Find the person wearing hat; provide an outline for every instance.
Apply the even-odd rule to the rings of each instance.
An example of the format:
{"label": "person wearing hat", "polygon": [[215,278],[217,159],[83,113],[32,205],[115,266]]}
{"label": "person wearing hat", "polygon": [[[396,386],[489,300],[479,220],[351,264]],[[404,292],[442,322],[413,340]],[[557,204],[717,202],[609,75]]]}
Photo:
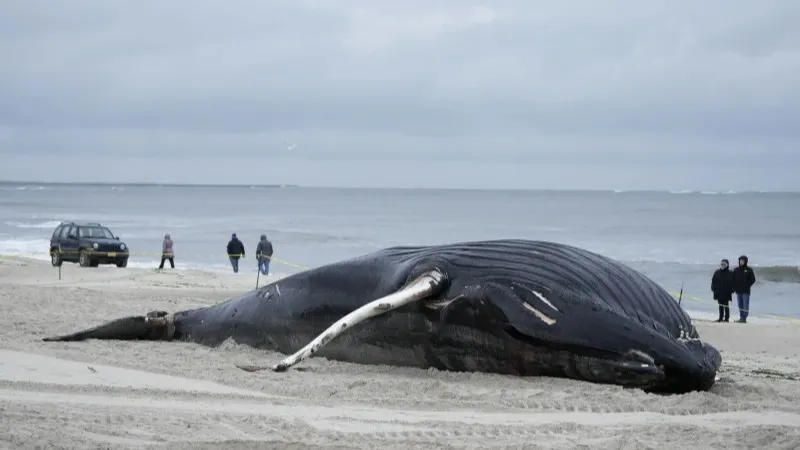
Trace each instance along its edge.
{"label": "person wearing hat", "polygon": [[174,269],[174,259],[173,242],[169,233],[166,233],[164,237],[162,244],[162,255],[159,270],[164,268],[165,259],[169,261],[172,269]]}
{"label": "person wearing hat", "polygon": [[714,299],[717,300],[719,307],[719,317],[717,322],[729,322],[729,303],[731,302],[733,289],[733,275],[729,268],[729,263],[727,259],[722,259],[720,263],[720,268],[715,271],[712,278],[711,289],[714,295]]}
{"label": "person wearing hat", "polygon": [[269,269],[269,264],[273,254],[273,249],[272,244],[267,238],[265,234],[262,234],[256,250],[256,256],[258,263],[258,267],[262,274],[268,275]]}
{"label": "person wearing hat", "polygon": [[232,237],[227,246],[227,253],[229,257],[234,273],[238,273],[238,265],[239,259],[245,256],[245,251],[244,246],[240,240],[237,237],[236,233],[232,233]]}
{"label": "person wearing hat", "polygon": [[741,323],[746,323],[749,312],[749,303],[751,291],[751,286],[756,282],[753,270],[748,265],[748,257],[744,255],[739,257],[738,266],[733,272],[733,289],[737,296],[740,319],[736,322]]}

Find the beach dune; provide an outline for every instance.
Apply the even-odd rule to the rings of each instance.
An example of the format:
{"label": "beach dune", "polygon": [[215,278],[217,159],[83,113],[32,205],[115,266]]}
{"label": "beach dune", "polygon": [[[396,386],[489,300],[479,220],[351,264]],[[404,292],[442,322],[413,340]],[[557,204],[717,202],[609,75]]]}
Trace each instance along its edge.
{"label": "beach dune", "polygon": [[722,351],[723,362],[716,385],[709,391],[675,395],[648,394],[640,390],[546,377],[522,377],[352,364],[314,358],[286,373],[246,373],[234,365],[278,362],[280,354],[227,342],[217,348],[178,342],[129,342],[119,341],[41,342],[42,337],[72,332],[114,318],[157,310],[177,311],[216,303],[254,287],[255,275],[176,270],[170,271],[106,267],[85,270],[71,264],[63,266],[62,277],[46,262],[7,257],[0,260],[0,447],[193,447],[252,448],[270,446],[302,448],[324,446],[349,448],[470,447],[560,447],[623,448],[750,447],[797,448],[800,443],[800,325],[787,322],[765,322],[742,325],[695,322],[702,338]]}

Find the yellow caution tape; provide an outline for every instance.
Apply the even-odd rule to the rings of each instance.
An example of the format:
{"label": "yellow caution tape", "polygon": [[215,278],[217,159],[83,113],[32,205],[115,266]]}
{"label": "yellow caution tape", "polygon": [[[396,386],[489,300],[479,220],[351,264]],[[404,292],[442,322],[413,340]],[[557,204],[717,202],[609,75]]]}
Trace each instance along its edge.
{"label": "yellow caution tape", "polygon": [[[791,316],[787,316],[772,314],[758,314],[760,315],[753,314],[749,314],[755,317],[762,317],[774,319],[787,321],[795,323],[800,323],[800,319]],[[719,304],[716,300],[709,299],[698,297],[691,295],[685,293],[685,291],[682,295],[683,298],[699,302]],[[680,293],[670,292],[671,295],[677,299],[681,297]],[[740,310],[743,311],[750,313],[749,310]]]}
{"label": "yellow caution tape", "polygon": [[[131,252],[123,250],[111,251],[87,249],[90,256],[108,256],[110,253],[115,255],[109,257],[152,256],[160,257],[164,255],[162,252],[153,252],[143,251]],[[277,257],[273,255],[264,257],[278,263],[303,270],[310,270],[310,266],[292,262]],[[178,253],[182,255],[212,257],[222,256],[218,253]],[[5,258],[25,257],[30,258],[37,256],[33,254],[20,254],[0,254],[0,257]],[[55,251],[62,255],[79,253],[82,250],[72,250],[56,249]],[[246,255],[236,254],[227,254],[226,257],[243,257]],[[175,253],[171,255],[174,257]]]}
{"label": "yellow caution tape", "polygon": [[[149,252],[145,251],[131,252],[119,251],[115,252],[97,251],[92,250],[91,253],[116,253],[122,255],[126,254],[130,256],[134,255],[139,256],[156,256],[161,257],[163,252]],[[266,259],[288,266],[304,270],[308,270],[312,267],[279,258],[274,255]],[[707,299],[695,296],[685,293],[670,292],[671,295],[677,299],[682,297],[691,300],[704,303],[712,303],[717,304],[716,300]],[[763,317],[777,320],[781,320],[800,324],[800,318],[788,316],[772,314],[752,315],[756,317]],[[31,257],[36,255],[16,254],[0,254],[0,257],[8,258],[21,257]],[[216,253],[201,254],[197,253],[179,253],[183,255],[213,257],[220,255]],[[56,250],[61,254],[72,252],[76,254],[79,250],[60,250]],[[237,254],[228,254],[227,257],[243,257],[243,255]]]}

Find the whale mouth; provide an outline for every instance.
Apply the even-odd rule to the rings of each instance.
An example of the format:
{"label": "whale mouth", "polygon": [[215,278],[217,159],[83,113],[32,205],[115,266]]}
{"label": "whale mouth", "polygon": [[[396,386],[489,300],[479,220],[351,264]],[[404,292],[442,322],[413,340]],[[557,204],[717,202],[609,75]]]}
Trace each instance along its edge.
{"label": "whale mouth", "polygon": [[[600,349],[586,345],[558,342],[539,336],[532,336],[517,328],[494,299],[499,297],[476,296],[461,292],[453,295],[428,299],[423,304],[424,308],[439,315],[438,319],[441,324],[466,325],[465,319],[479,316],[491,323],[487,325],[486,331],[499,329],[504,337],[516,343],[508,346],[518,352],[517,358],[496,362],[499,368],[524,376],[547,375],[582,379],[587,381],[609,383],[655,391],[663,384],[667,377],[664,367],[658,364],[650,354],[637,349],[627,349],[621,352]],[[534,321],[547,330],[556,325],[559,318],[557,307],[544,302],[532,304],[516,295],[509,297]]]}
{"label": "whale mouth", "polygon": [[509,324],[504,328],[504,332],[511,338],[528,346],[535,352],[545,349],[550,356],[552,366],[561,369],[555,374],[590,381],[617,384],[629,387],[637,387],[649,392],[669,394],[708,390],[715,382],[715,375],[721,364],[721,356],[715,348],[697,339],[678,339],[677,351],[657,356],[636,348],[619,351],[615,351],[584,345],[550,341],[528,335]]}
{"label": "whale mouth", "polygon": [[601,382],[618,384],[628,387],[635,387],[650,391],[660,391],[659,387],[665,382],[667,375],[664,366],[657,364],[652,356],[640,350],[631,349],[621,353],[602,350],[586,346],[545,341],[526,335],[510,325],[503,330],[510,338],[522,343],[534,353],[540,354],[546,352],[549,356],[549,366],[552,370],[552,375],[565,376],[593,382]]}

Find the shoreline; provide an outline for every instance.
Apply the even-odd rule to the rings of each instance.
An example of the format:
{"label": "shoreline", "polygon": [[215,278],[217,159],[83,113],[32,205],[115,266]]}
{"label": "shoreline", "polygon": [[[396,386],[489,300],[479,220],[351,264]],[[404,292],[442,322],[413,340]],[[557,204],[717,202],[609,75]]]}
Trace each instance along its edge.
{"label": "shoreline", "polygon": [[216,348],[182,342],[119,341],[41,342],[43,336],[65,333],[115,318],[157,310],[177,311],[214,304],[253,288],[254,277],[192,270],[162,271],[108,267],[66,270],[67,278],[59,283],[48,262],[19,259],[0,259],[0,410],[7,426],[0,430],[0,447],[57,447],[172,448],[217,447],[229,448],[338,446],[347,448],[472,447],[620,448],[741,447],[797,447],[800,439],[800,328],[796,324],[721,324],[699,320],[695,322],[702,339],[720,349],[724,361],[711,391],[665,396],[614,386],[551,377],[526,377],[353,364],[314,358],[285,373],[248,373],[236,368],[236,364],[263,364],[279,360],[284,355],[227,342]]}

